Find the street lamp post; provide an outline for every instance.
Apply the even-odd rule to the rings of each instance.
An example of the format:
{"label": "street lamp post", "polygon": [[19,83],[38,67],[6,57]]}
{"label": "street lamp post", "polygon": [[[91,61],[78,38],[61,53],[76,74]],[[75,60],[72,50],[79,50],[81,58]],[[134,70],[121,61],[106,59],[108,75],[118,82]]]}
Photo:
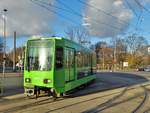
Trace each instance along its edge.
{"label": "street lamp post", "polygon": [[4,92],[4,87],[3,89],[4,85],[5,72],[6,64],[6,17],[5,13],[7,12],[7,9],[3,9],[3,16],[2,14],[3,20],[3,24],[4,28],[3,31],[4,29],[3,33],[4,41],[3,54],[3,78],[2,76],[1,81],[0,92],[1,96],[2,96]]}
{"label": "street lamp post", "polygon": [[116,67],[117,59],[116,55],[117,51],[117,43],[116,45],[117,41],[116,43],[117,39],[115,36],[114,45],[114,54],[113,52],[114,56],[114,60],[113,58],[114,62],[114,66],[113,71],[116,71]]}
{"label": "street lamp post", "polygon": [[16,57],[16,30],[14,33],[14,46],[13,59],[13,70],[15,73],[16,69],[15,67]]}
{"label": "street lamp post", "polygon": [[3,59],[4,60],[3,63],[3,77],[5,77],[5,73],[6,63],[6,14],[5,14],[8,10],[7,9],[3,9],[3,13],[4,11],[3,15],[4,29],[3,33],[4,37],[4,46]]}

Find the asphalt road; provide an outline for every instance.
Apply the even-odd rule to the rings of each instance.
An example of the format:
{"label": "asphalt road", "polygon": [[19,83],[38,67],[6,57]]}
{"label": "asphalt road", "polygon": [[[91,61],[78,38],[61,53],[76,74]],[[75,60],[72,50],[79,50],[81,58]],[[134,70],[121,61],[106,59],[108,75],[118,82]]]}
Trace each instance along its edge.
{"label": "asphalt road", "polygon": [[17,96],[19,97],[14,99],[12,98],[2,98],[0,102],[0,112],[5,113],[11,113],[15,112],[22,113],[95,113],[99,112],[106,113],[146,113],[150,112],[150,97],[149,99],[150,91],[150,73],[142,72],[134,72],[130,73],[120,72],[115,73],[113,72],[100,72],[102,73],[97,73],[97,77],[96,81],[92,84],[84,88],[79,88],[77,91],[70,94],[63,98],[60,98],[55,101],[50,97],[44,96],[39,97],[41,98],[35,99],[29,99],[23,96]]}

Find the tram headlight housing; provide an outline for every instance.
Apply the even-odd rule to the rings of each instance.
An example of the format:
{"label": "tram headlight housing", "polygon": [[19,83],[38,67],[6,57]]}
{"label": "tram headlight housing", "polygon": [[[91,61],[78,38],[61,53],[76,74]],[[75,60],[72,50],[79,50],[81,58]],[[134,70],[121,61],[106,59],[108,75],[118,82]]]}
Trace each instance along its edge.
{"label": "tram headlight housing", "polygon": [[25,82],[27,83],[31,83],[31,79],[29,78],[25,78]]}
{"label": "tram headlight housing", "polygon": [[43,82],[44,83],[46,84],[51,83],[51,80],[49,79],[44,79]]}

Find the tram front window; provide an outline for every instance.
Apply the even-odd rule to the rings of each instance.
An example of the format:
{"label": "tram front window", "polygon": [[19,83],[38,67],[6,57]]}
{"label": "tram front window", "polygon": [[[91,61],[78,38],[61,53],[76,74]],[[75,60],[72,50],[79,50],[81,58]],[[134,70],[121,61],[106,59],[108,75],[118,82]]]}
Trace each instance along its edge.
{"label": "tram front window", "polygon": [[46,71],[51,70],[52,64],[52,56],[53,50],[52,45],[47,46],[45,45],[39,45],[41,44],[35,45],[31,43],[28,47],[27,50],[27,67],[28,71]]}

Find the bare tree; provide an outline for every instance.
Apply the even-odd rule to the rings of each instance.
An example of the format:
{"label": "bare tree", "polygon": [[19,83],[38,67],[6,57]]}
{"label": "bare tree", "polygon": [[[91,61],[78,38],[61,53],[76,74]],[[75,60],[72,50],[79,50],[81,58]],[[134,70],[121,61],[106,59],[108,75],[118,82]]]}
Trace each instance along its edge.
{"label": "bare tree", "polygon": [[88,41],[89,33],[87,32],[88,31],[83,28],[77,28],[76,31],[77,35],[77,39],[79,43],[88,43]]}
{"label": "bare tree", "polygon": [[99,64],[103,63],[102,60],[102,59],[104,56],[103,49],[104,51],[104,49],[107,45],[107,43],[102,41],[101,41],[97,43],[96,43],[95,47],[97,59],[97,63]]}
{"label": "bare tree", "polygon": [[96,42],[95,48],[97,59],[97,68],[100,69],[107,69],[111,70],[113,67],[113,48],[109,47],[109,45],[105,42],[101,41],[97,43]]}
{"label": "bare tree", "polygon": [[121,70],[122,68],[123,70],[123,62],[125,62],[127,58],[127,48],[126,41],[124,39],[118,38],[116,40],[116,62]]}
{"label": "bare tree", "polygon": [[[23,45],[22,47],[18,47],[16,50],[16,56],[17,56],[15,60],[16,60],[17,63],[19,61],[18,56],[23,57],[24,57],[24,53],[25,47]],[[13,49],[12,51],[8,53],[8,59],[11,61],[13,61]]]}
{"label": "bare tree", "polygon": [[65,32],[67,36],[70,40],[76,41],[81,44],[85,43],[89,43],[88,38],[89,38],[89,34],[87,30],[85,28],[81,27],[69,27]]}
{"label": "bare tree", "polygon": [[137,54],[135,53],[141,49],[139,48],[142,48],[146,46],[147,46],[148,42],[147,41],[144,37],[140,36],[138,36],[135,34],[132,35],[127,37],[126,41],[128,46],[128,50],[129,50],[131,54]]}
{"label": "bare tree", "polygon": [[129,63],[131,68],[136,68],[140,66],[144,65],[144,58],[146,49],[144,48],[146,48],[148,43],[146,39],[145,38],[141,36],[138,36],[135,34],[132,35],[127,37],[126,41],[128,46],[128,50],[130,54],[128,58]]}
{"label": "bare tree", "polygon": [[73,27],[68,27],[66,31],[65,32],[68,38],[73,41],[75,40],[75,34],[76,36],[75,32],[75,28]]}

